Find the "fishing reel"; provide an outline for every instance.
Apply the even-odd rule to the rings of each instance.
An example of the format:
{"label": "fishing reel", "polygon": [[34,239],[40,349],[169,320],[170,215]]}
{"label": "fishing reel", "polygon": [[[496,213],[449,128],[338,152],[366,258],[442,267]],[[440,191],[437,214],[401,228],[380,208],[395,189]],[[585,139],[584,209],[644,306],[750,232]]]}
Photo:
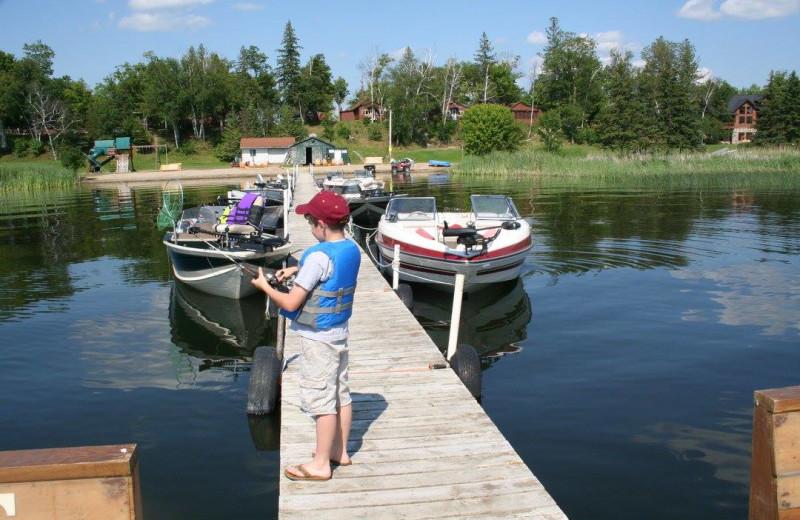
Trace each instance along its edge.
{"label": "fishing reel", "polygon": [[291,290],[290,284],[293,285],[293,278],[288,278],[283,282],[279,281],[277,277],[273,273],[269,272],[265,272],[264,275],[269,285],[280,292],[287,293]]}

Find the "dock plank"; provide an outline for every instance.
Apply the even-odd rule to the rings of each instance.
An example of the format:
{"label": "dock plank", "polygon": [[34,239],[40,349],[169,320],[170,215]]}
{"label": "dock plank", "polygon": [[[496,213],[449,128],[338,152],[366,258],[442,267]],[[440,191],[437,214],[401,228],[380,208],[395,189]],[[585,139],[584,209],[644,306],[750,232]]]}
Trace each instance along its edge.
{"label": "dock plank", "polygon": [[[431,364],[444,362],[442,354],[362,250],[362,263],[350,326],[350,382],[353,399],[353,425],[349,445],[354,465],[335,468],[332,480],[324,482],[294,482],[280,476],[279,519],[287,519],[433,519],[529,519],[566,520],[565,515],[451,369],[432,369]],[[284,355],[289,362],[283,376],[281,411],[281,468],[308,460],[315,441],[313,421],[299,410],[299,336],[287,330]],[[315,242],[304,219],[290,217],[288,224],[296,257]],[[309,173],[298,178],[294,201],[308,201],[316,191]]]}

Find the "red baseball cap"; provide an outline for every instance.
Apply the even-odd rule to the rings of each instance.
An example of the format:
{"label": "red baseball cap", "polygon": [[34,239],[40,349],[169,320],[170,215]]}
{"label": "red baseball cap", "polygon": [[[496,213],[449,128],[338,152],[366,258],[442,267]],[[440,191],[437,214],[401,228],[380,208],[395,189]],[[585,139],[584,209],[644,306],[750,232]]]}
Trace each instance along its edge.
{"label": "red baseball cap", "polygon": [[308,214],[325,223],[331,225],[347,224],[350,214],[348,203],[341,195],[328,191],[321,191],[314,196],[307,204],[301,204],[296,207],[296,213],[300,215],[304,215]]}

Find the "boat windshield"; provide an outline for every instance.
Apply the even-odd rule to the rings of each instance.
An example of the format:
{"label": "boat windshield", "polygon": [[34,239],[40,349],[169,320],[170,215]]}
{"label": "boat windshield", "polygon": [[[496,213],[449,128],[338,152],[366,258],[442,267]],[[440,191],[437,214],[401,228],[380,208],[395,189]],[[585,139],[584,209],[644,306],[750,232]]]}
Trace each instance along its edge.
{"label": "boat windshield", "polygon": [[471,199],[472,209],[476,220],[483,220],[490,219],[495,220],[499,219],[504,220],[515,220],[521,217],[513,202],[510,197],[498,195],[471,195]]}
{"label": "boat windshield", "polygon": [[403,197],[391,199],[386,210],[387,220],[393,221],[424,220],[436,220],[436,200],[432,197]]}
{"label": "boat windshield", "polygon": [[353,194],[360,194],[360,185],[358,181],[345,181],[344,185],[334,187],[333,191],[340,194],[344,195]]}
{"label": "boat windshield", "polygon": [[353,175],[355,179],[360,179],[373,178],[373,175],[368,170],[362,169],[356,169],[358,170],[354,170],[354,174]]}

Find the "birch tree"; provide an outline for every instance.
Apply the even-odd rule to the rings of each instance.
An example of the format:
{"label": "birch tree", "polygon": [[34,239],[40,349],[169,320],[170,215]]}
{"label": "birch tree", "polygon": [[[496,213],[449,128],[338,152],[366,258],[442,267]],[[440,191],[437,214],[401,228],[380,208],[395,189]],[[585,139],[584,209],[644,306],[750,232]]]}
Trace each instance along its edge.
{"label": "birch tree", "polygon": [[51,153],[54,160],[59,160],[55,144],[58,139],[74,125],[79,122],[71,117],[65,105],[62,101],[46,91],[40,84],[33,84],[30,89],[26,98],[29,124],[35,139],[42,141],[42,136],[46,135]]}

